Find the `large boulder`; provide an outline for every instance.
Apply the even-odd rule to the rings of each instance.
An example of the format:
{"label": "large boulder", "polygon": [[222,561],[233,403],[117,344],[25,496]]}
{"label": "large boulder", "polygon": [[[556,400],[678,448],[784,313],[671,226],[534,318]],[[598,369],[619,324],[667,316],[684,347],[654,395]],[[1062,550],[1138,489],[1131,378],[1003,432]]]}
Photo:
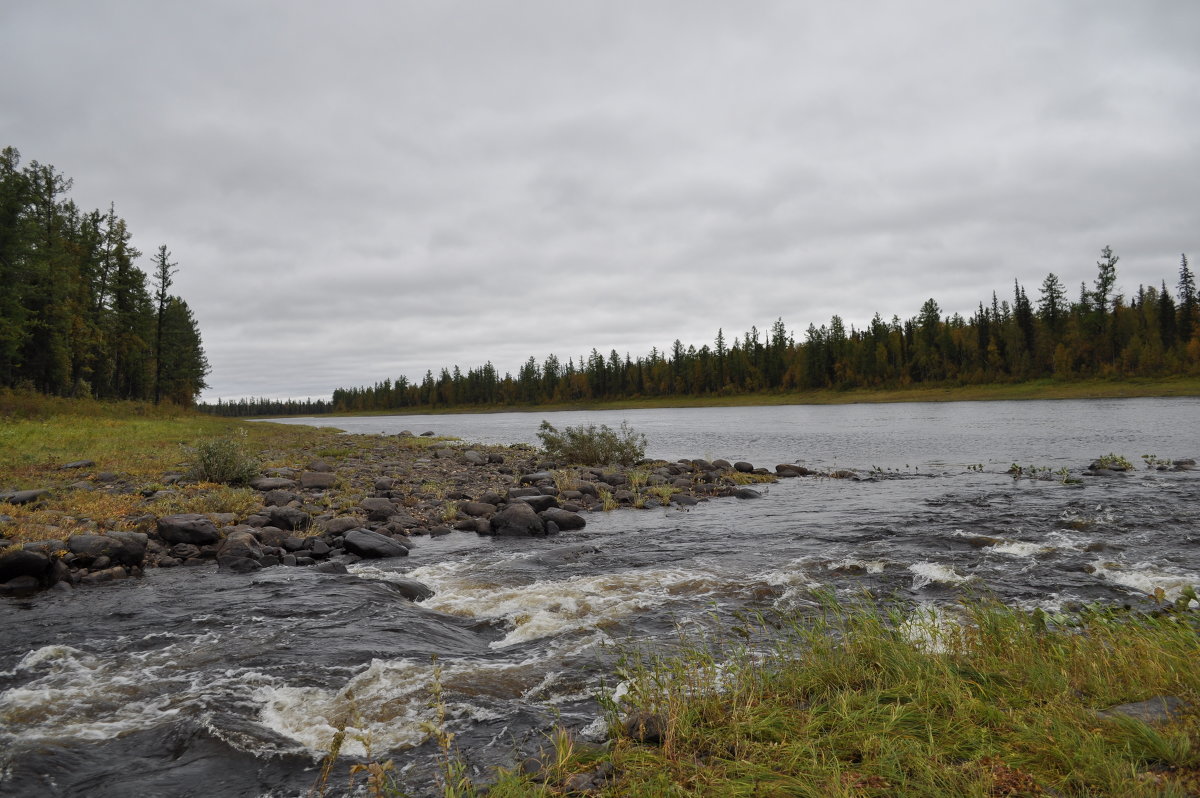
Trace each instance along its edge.
{"label": "large boulder", "polygon": [[157,526],[157,532],[159,537],[168,543],[189,543],[199,546],[209,545],[217,542],[220,537],[215,524],[205,515],[192,513],[169,516],[158,519]]}
{"label": "large boulder", "polygon": [[566,531],[585,528],[586,523],[585,519],[579,514],[560,508],[551,508],[539,513],[539,517],[545,522],[551,522],[555,524],[559,530]]}
{"label": "large boulder", "polygon": [[493,515],[489,523],[491,533],[496,535],[513,536],[542,536],[546,534],[545,524],[531,505],[525,502],[515,501]]}
{"label": "large boulder", "polygon": [[50,580],[51,570],[51,558],[44,553],[20,548],[12,548],[0,552],[0,585],[20,579],[13,587],[14,591],[25,589],[29,584],[28,578],[32,578],[38,586],[48,584]]}
{"label": "large boulder", "polygon": [[217,550],[217,562],[220,569],[232,571],[236,573],[245,573],[263,568],[262,560],[264,553],[258,539],[254,535],[249,527],[236,527],[229,531]]}
{"label": "large boulder", "polygon": [[408,549],[396,541],[384,535],[365,529],[355,529],[346,533],[343,540],[343,547],[348,551],[365,559],[387,558],[408,555]]}
{"label": "large boulder", "polygon": [[107,557],[113,563],[130,566],[141,566],[144,561],[148,543],[148,537],[142,533],[114,531],[104,535],[75,535],[67,539],[67,547],[81,565],[89,565],[102,557]]}
{"label": "large boulder", "polygon": [[267,509],[267,514],[271,520],[271,524],[283,530],[297,531],[307,529],[311,524],[311,518],[309,514],[297,508],[285,506],[273,506]]}

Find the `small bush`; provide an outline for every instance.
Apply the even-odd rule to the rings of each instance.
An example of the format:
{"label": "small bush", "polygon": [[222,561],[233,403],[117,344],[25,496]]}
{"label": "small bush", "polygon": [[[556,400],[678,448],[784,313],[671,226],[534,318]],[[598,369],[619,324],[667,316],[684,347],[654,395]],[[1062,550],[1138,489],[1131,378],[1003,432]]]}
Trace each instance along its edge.
{"label": "small bush", "polygon": [[246,450],[245,433],[240,432],[233,436],[200,442],[192,450],[193,456],[189,476],[197,481],[236,485],[247,483],[259,474],[260,462]]}
{"label": "small bush", "polygon": [[537,434],[549,458],[571,464],[594,466],[614,465],[632,465],[643,458],[647,443],[645,435],[633,431],[624,421],[617,431],[605,425],[592,425],[576,427],[565,427],[562,432],[543,419]]}

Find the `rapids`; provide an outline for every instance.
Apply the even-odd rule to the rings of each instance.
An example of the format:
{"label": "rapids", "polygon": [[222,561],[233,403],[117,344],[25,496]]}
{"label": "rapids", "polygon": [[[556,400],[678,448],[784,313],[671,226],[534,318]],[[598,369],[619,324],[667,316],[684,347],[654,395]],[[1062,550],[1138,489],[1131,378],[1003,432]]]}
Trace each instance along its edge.
{"label": "rapids", "polygon": [[[1178,458],[1200,456],[1200,399],[628,411],[547,415],[556,425],[628,422],[649,436],[651,455],[743,459],[772,468],[779,461],[858,470],[862,481],[806,477],[769,485],[760,500],[713,500],[691,508],[588,514],[586,529],[545,539],[487,538],[460,532],[419,542],[409,558],[354,564],[349,576],[275,567],[245,577],[203,569],[150,570],[142,579],[3,601],[0,619],[0,796],[294,796],[308,792],[339,729],[345,729],[342,764],[329,783],[341,790],[354,757],[393,758],[407,791],[429,794],[437,760],[428,729],[441,723],[479,775],[541,744],[555,723],[596,734],[601,713],[596,694],[615,687],[614,666],[624,647],[669,647],[681,631],[719,625],[737,610],[804,608],[809,591],[821,586],[849,596],[865,589],[916,605],[939,605],[967,595],[992,594],[1013,605],[1059,609],[1075,602],[1144,603],[1157,588],[1169,599],[1200,580],[1200,471],[1162,472],[1143,468],[1141,454]],[[497,415],[321,420],[351,431],[431,430],[487,442],[532,442],[540,415]],[[1111,451],[1129,458],[1137,470],[1111,477],[1079,476],[1093,458]],[[1005,473],[1012,462],[1067,470],[1080,484],[1013,478]],[[423,603],[408,603],[388,583],[397,577],[418,578],[437,592]],[[435,678],[444,692],[441,709],[430,703]]]}

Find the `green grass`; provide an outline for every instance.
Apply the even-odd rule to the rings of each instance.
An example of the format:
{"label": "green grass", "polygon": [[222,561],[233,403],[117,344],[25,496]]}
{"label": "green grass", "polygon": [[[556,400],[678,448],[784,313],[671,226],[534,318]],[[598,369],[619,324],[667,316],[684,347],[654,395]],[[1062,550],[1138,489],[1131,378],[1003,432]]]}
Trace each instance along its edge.
{"label": "green grass", "polygon": [[[819,611],[805,616],[776,617],[732,628],[727,639],[687,643],[679,654],[629,656],[620,677],[631,687],[620,709],[652,713],[666,724],[661,745],[645,744],[621,733],[601,759],[612,764],[615,776],[599,794],[607,796],[1186,796],[1200,789],[1200,679],[1197,617],[1191,612],[1150,617],[1093,610],[1060,627],[1043,617],[984,602],[963,606],[959,624],[924,610],[912,614],[866,602],[848,607],[825,598]],[[1155,729],[1133,720],[1101,718],[1096,710],[1160,695],[1178,696],[1191,707],[1177,721]],[[537,784],[517,774],[503,774],[488,796],[560,795],[562,781]],[[555,773],[586,772],[596,767],[595,753],[552,763]]]}

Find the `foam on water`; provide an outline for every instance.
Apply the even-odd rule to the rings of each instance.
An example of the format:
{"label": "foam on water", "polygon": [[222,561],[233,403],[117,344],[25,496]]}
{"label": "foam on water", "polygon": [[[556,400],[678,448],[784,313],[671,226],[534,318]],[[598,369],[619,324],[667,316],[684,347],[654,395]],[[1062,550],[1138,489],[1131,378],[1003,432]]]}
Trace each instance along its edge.
{"label": "foam on water", "polygon": [[914,574],[912,585],[912,590],[920,590],[931,584],[958,584],[968,581],[971,577],[960,575],[949,566],[943,564],[924,561],[909,565],[908,570]]}
{"label": "foam on water", "polygon": [[1096,561],[1091,564],[1097,577],[1147,595],[1153,595],[1156,590],[1162,590],[1167,600],[1175,600],[1185,588],[1200,585],[1200,574],[1178,570],[1157,563],[1141,562],[1128,566],[1108,561]]}

